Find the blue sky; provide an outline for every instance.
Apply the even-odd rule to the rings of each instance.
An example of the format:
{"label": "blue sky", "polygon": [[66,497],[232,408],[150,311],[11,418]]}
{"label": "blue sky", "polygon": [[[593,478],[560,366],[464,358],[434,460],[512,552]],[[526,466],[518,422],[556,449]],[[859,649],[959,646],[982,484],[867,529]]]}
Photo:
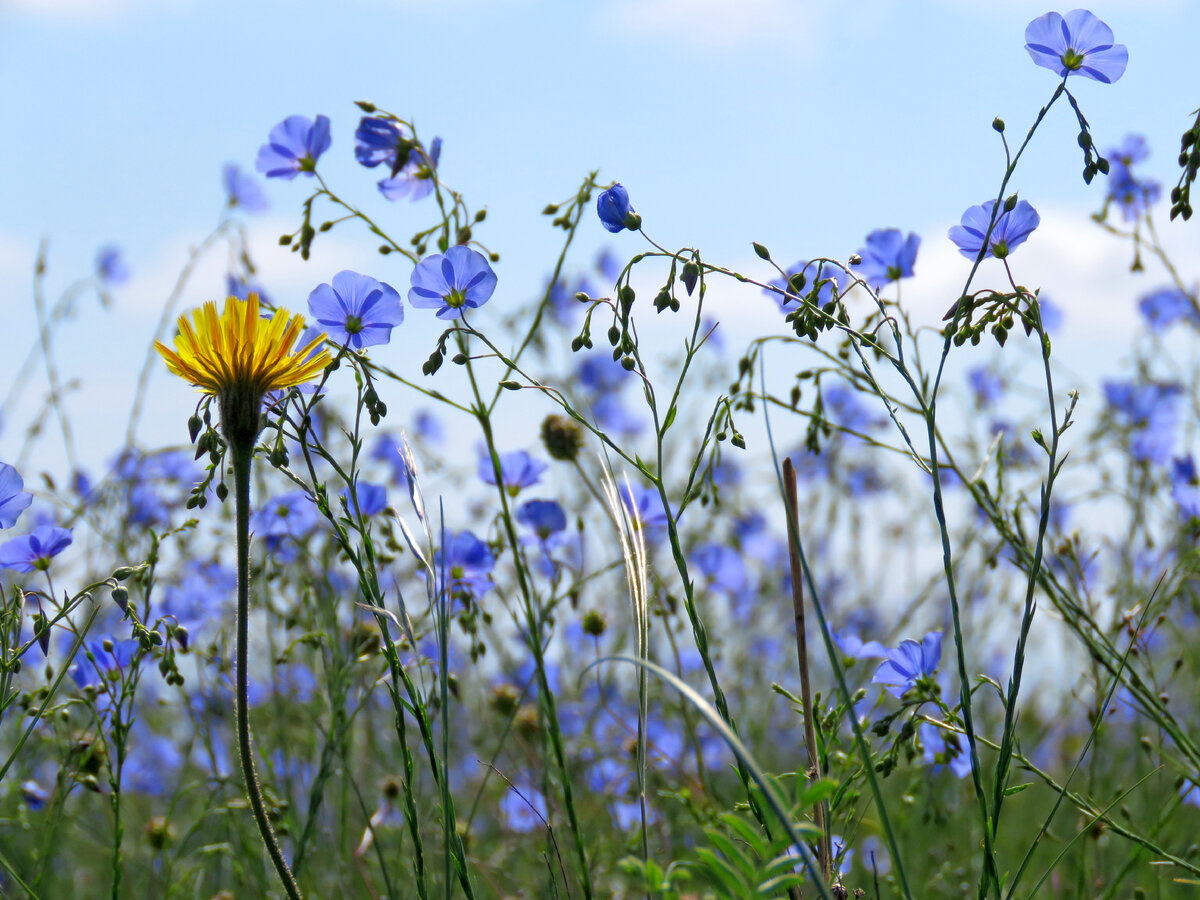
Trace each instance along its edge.
{"label": "blue sky", "polygon": [[[401,234],[418,218],[406,203],[387,205],[352,155],[357,99],[369,99],[415,121],[424,136],[443,136],[442,178],[490,213],[482,236],[502,257],[495,306],[528,300],[542,285],[558,241],[539,210],[571,193],[589,169],[626,184],[650,234],[668,246],[699,245],[709,259],[755,272],[749,241],[762,241],[784,265],[818,254],[846,258],[875,227],[917,231],[924,240],[910,297],[930,310],[947,308],[966,270],[944,234],[965,208],[995,194],[1003,155],[989,123],[1000,114],[1018,140],[1056,85],[1055,75],[1032,64],[1022,47],[1024,27],[1047,3],[899,2],[789,2],[785,0],[365,0],[242,0],[10,0],[0,5],[0,83],[7,85],[6,139],[0,146],[0,268],[8,326],[0,337],[5,358],[22,360],[34,338],[29,272],[39,239],[51,241],[50,297],[91,266],[97,246],[120,244],[136,274],[107,313],[87,304],[57,341],[65,377],[83,381],[70,400],[98,462],[119,445],[134,377],[187,248],[215,225],[221,207],[220,168],[228,160],[249,167],[272,125],[290,114],[330,116],[334,146],[320,165],[330,183]],[[1013,184],[1043,213],[1043,226],[1020,256],[1026,283],[1043,284],[1069,312],[1064,345],[1085,372],[1102,342],[1133,325],[1135,296],[1161,282],[1153,272],[1131,281],[1126,250],[1086,220],[1102,199],[1103,185],[1083,186],[1074,118],[1065,104],[1054,111]],[[1198,103],[1193,59],[1177,38],[1200,33],[1200,6],[1183,0],[1124,0],[1092,6],[1130,50],[1129,72],[1116,85],[1071,81],[1102,150],[1129,132],[1145,133],[1154,151],[1145,173],[1172,185],[1178,136]],[[407,289],[408,266],[377,256],[362,231],[336,230],[304,267],[274,243],[278,233],[295,229],[305,184],[269,184],[272,209],[246,225],[266,283],[278,300],[299,309],[314,286],[350,266]],[[715,294],[713,307],[730,318],[730,346],[777,324],[771,302],[746,291]],[[179,440],[171,419],[191,390],[158,374],[145,443]],[[389,348],[386,363],[418,369],[436,330],[410,309],[405,336],[420,352]],[[225,260],[219,252],[200,264],[184,305],[219,296]],[[631,234],[611,238],[591,221],[580,238],[580,265],[604,242],[629,255],[640,248]],[[1162,226],[1176,252],[1197,256],[1199,230]],[[24,423],[18,408],[0,438],[0,458],[14,458]],[[60,458],[52,439],[38,458],[52,469]]]}

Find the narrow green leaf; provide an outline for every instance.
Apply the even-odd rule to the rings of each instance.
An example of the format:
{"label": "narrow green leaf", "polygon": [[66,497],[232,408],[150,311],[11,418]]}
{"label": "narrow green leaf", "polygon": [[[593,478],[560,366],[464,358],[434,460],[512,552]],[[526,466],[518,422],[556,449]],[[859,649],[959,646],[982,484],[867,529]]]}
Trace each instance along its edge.
{"label": "narrow green leaf", "polygon": [[724,856],[730,862],[735,865],[750,881],[758,878],[758,867],[753,860],[726,835],[712,829],[705,829],[710,841]]}
{"label": "narrow green leaf", "polygon": [[742,880],[739,872],[731,864],[715,853],[707,848],[697,848],[694,852],[699,859],[704,863],[703,871],[710,876],[715,885],[724,887],[730,896],[737,898],[746,897],[752,893],[751,887]]}

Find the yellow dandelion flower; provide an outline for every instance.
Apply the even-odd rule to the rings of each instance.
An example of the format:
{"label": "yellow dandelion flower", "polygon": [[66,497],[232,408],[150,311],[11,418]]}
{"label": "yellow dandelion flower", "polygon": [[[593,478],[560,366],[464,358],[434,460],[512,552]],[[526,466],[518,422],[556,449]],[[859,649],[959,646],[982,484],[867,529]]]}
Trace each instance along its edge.
{"label": "yellow dandelion flower", "polygon": [[216,303],[210,301],[190,315],[180,316],[174,351],[158,341],[156,347],[170,371],[218,399],[223,430],[230,441],[253,441],[259,432],[258,418],[263,396],[270,391],[288,388],[318,377],[330,361],[328,349],[313,353],[327,335],[322,334],[293,351],[293,347],[304,329],[304,317],[279,308],[269,320],[260,318],[258,295],[251,293],[246,300],[228,296],[223,313],[218,315]]}

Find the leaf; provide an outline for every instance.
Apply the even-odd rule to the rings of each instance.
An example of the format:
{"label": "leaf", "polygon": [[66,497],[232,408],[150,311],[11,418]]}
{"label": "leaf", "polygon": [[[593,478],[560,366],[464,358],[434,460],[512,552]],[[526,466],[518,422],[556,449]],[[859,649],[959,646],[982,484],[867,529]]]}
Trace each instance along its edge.
{"label": "leaf", "polygon": [[1004,796],[1011,796],[1019,793],[1030,787],[1033,783],[1025,783],[1006,788],[1004,792]]}
{"label": "leaf", "polygon": [[678,406],[672,406],[669,410],[660,431],[660,436],[665,434],[674,422],[676,417]]}
{"label": "leaf", "polygon": [[782,896],[792,887],[798,887],[804,883],[804,877],[796,872],[773,877],[761,882],[757,887],[757,896],[763,900],[773,900]]}
{"label": "leaf", "polygon": [[761,828],[734,814],[725,814],[720,818],[732,831],[736,832],[755,853],[761,857],[767,856],[769,851],[767,846],[766,837]]}
{"label": "leaf", "polygon": [[821,778],[810,785],[804,790],[798,800],[800,806],[810,806],[823,801],[833,796],[839,788],[838,782],[828,778]]}
{"label": "leaf", "polygon": [[748,879],[757,879],[758,867],[742,849],[738,847],[730,837],[712,829],[706,829],[707,835],[710,841],[731,863],[735,864]]}
{"label": "leaf", "polygon": [[698,848],[694,851],[699,860],[703,863],[702,870],[717,887],[724,887],[728,896],[736,898],[744,898],[750,896],[753,892],[750,886],[742,881],[740,874],[732,865],[712,851],[707,848]]}

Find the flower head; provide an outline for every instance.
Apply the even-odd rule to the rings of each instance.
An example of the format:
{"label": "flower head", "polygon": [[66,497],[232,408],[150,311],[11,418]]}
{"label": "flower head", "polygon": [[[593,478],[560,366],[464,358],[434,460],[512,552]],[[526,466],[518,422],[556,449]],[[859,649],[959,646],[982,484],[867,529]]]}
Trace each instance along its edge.
{"label": "flower head", "polygon": [[748,586],[748,577],[745,563],[740,553],[725,544],[709,542],[699,546],[692,555],[692,560],[696,567],[709,581],[709,587],[732,596],[744,593]]}
{"label": "flower head", "polygon": [[1116,204],[1121,210],[1123,219],[1128,222],[1134,222],[1158,200],[1162,187],[1156,180],[1135,176],[1133,166],[1149,157],[1149,149],[1143,136],[1131,134],[1126,136],[1121,145],[1107,150],[1105,156],[1109,160],[1110,168],[1107,178],[1107,202]]}
{"label": "flower head", "polygon": [[444,572],[447,588],[452,597],[468,596],[479,599],[494,585],[489,575],[495,564],[495,558],[487,544],[468,531],[456,533],[446,532],[444,547],[435,553],[434,568],[440,578]]}
{"label": "flower head", "polygon": [[436,171],[440,158],[442,139],[435,136],[428,152],[418,145],[416,151],[410,154],[407,163],[396,173],[378,183],[378,188],[385,198],[394,202],[406,196],[414,203],[432,193],[435,182]]}
{"label": "flower head", "polygon": [[640,216],[631,208],[628,192],[619,182],[600,194],[597,200],[597,213],[603,225],[609,232],[617,233],[625,229],[638,230],[641,224]]}
{"label": "flower head", "polygon": [[358,481],[355,486],[353,497],[348,487],[342,491],[342,496],[346,503],[349,510],[353,511],[356,502],[359,510],[364,517],[371,517],[383,511],[387,507],[386,487],[363,481]]}
{"label": "flower head", "polygon": [[[1024,242],[1040,223],[1040,216],[1027,201],[1020,200],[1011,211],[1002,209],[997,217],[988,240],[988,246],[984,258],[991,257],[1003,259]],[[961,224],[949,228],[949,237],[958,246],[960,253],[969,259],[976,259],[984,245],[984,237],[987,233],[996,203],[994,199],[972,207],[962,214]]]}
{"label": "flower head", "polygon": [[906,238],[899,229],[892,228],[872,231],[866,239],[866,247],[858,251],[862,261],[854,268],[854,273],[876,291],[893,281],[912,276],[915,259],[920,243],[920,237],[912,232]]}
{"label": "flower head", "polygon": [[877,669],[872,678],[872,683],[882,684],[891,693],[898,698],[922,680],[930,677],[936,672],[941,656],[942,632],[936,631],[925,635],[920,644],[913,640],[903,640],[898,648],[887,651],[887,658]]}
{"label": "flower head", "polygon": [[241,208],[252,213],[265,211],[269,205],[266,196],[258,182],[234,163],[226,163],[222,170],[222,183],[227,194],[229,206]]}
{"label": "flower head", "polygon": [[189,316],[180,316],[174,351],[157,341],[156,346],[170,371],[219,399],[223,430],[230,441],[252,442],[259,432],[258,415],[263,396],[268,392],[294,386],[317,377],[331,360],[327,349],[315,352],[324,338],[323,333],[292,351],[304,328],[304,318],[279,308],[269,320],[260,318],[258,296],[252,293],[246,301],[228,297],[223,312],[218,314],[215,302],[209,302]]}
{"label": "flower head", "polygon": [[331,146],[330,121],[326,116],[318,115],[315,121],[304,116],[296,115],[287,118],[271,130],[267,144],[262,145],[256,158],[256,170],[269,178],[276,177],[291,180],[298,174],[313,175],[318,158]]}
{"label": "flower head", "polygon": [[477,308],[488,301],[496,288],[497,278],[484,255],[468,247],[456,246],[448,249],[444,255],[427,256],[415,267],[411,277],[411,288],[407,297],[412,307],[437,309],[436,317],[444,319],[460,319],[465,308]]}
{"label": "flower head", "polygon": [[1106,401],[1116,420],[1129,429],[1130,451],[1133,458],[1139,462],[1165,463],[1171,458],[1179,416],[1178,403],[1184,389],[1177,383],[1146,382],[1142,383],[1108,381],[1103,384]]}
{"label": "flower head", "polygon": [[404,315],[399,294],[389,285],[370,277],[347,270],[333,275],[332,284],[322,284],[312,291],[308,299],[309,311],[326,332],[330,340],[360,350],[368,346],[389,343],[392,328],[402,323]]}
{"label": "flower head", "polygon": [[833,632],[834,642],[846,657],[857,659],[877,658],[888,656],[889,652],[880,642],[872,640],[863,642],[861,638],[849,630],[841,632]]}
{"label": "flower head", "polygon": [[96,260],[96,272],[99,279],[110,286],[119,286],[128,281],[131,276],[131,270],[123,257],[119,248],[113,245],[108,245],[99,250]]}
{"label": "flower head", "polygon": [[1185,321],[1195,327],[1200,326],[1200,314],[1188,294],[1176,287],[1165,287],[1143,296],[1139,302],[1139,309],[1151,330],[1158,333],[1163,332],[1178,321]]}
{"label": "flower head", "polygon": [[32,502],[32,495],[23,490],[23,480],[15,468],[5,463],[0,463],[0,528],[9,528],[13,527],[21,514]]}
{"label": "flower head", "polygon": [[52,558],[72,543],[72,534],[69,529],[48,525],[43,525],[36,528],[28,535],[12,539],[0,546],[0,568],[9,568],[22,573],[48,570]]}
{"label": "flower head", "polygon": [[667,514],[660,495],[656,489],[627,484],[623,484],[620,489],[621,498],[631,518],[643,528],[650,529],[666,527],[668,520]]}
{"label": "flower head", "polygon": [[232,296],[242,300],[248,300],[251,294],[258,294],[260,306],[275,306],[274,302],[268,293],[259,282],[242,277],[227,273],[225,277],[226,289],[226,296]]}
{"label": "flower head", "polygon": [[318,524],[319,514],[314,503],[306,493],[298,490],[279,495],[262,504],[251,519],[251,525],[255,532],[265,538],[268,548],[274,551],[282,549],[291,541],[301,545],[309,532]]}
{"label": "flower head", "polygon": [[1049,12],[1033,20],[1027,27],[1025,34],[1025,48],[1037,65],[1050,69],[1060,76],[1081,75],[1105,83],[1114,83],[1124,74],[1128,60],[1128,51],[1124,45],[1114,43],[1112,30],[1091,12],[1083,9],[1077,9],[1064,14]]}
{"label": "flower head", "polygon": [[355,134],[355,156],[358,162],[371,169],[385,163],[395,176],[408,164],[410,155],[417,145],[409,129],[393,119],[374,116],[368,116],[361,119]]}
{"label": "flower head", "polygon": [[[516,496],[523,488],[531,486],[539,482],[542,474],[547,468],[547,464],[534,458],[527,451],[520,450],[498,455],[503,486],[511,496]],[[482,452],[478,464],[478,475],[483,482],[490,485],[496,485],[495,468],[489,454]]]}
{"label": "flower head", "polygon": [[1006,386],[1004,378],[992,368],[985,366],[977,366],[968,371],[968,378],[975,403],[980,407],[987,408],[992,406],[1001,398]]}
{"label": "flower head", "polygon": [[962,778],[971,773],[971,760],[969,752],[964,751],[958,736],[951,732],[944,732],[937,726],[925,721],[918,728],[923,751],[923,761],[934,766],[935,770],[944,764],[948,764],[952,773],[957,777]]}
{"label": "flower head", "polygon": [[566,514],[560,505],[555,501],[534,499],[527,501],[517,510],[516,519],[531,528],[540,540],[544,541],[554,534],[564,531],[567,526]]}
{"label": "flower head", "polygon": [[1188,518],[1200,518],[1200,481],[1192,454],[1179,458],[1174,459],[1171,476],[1172,497],[1178,505],[1181,512]]}

